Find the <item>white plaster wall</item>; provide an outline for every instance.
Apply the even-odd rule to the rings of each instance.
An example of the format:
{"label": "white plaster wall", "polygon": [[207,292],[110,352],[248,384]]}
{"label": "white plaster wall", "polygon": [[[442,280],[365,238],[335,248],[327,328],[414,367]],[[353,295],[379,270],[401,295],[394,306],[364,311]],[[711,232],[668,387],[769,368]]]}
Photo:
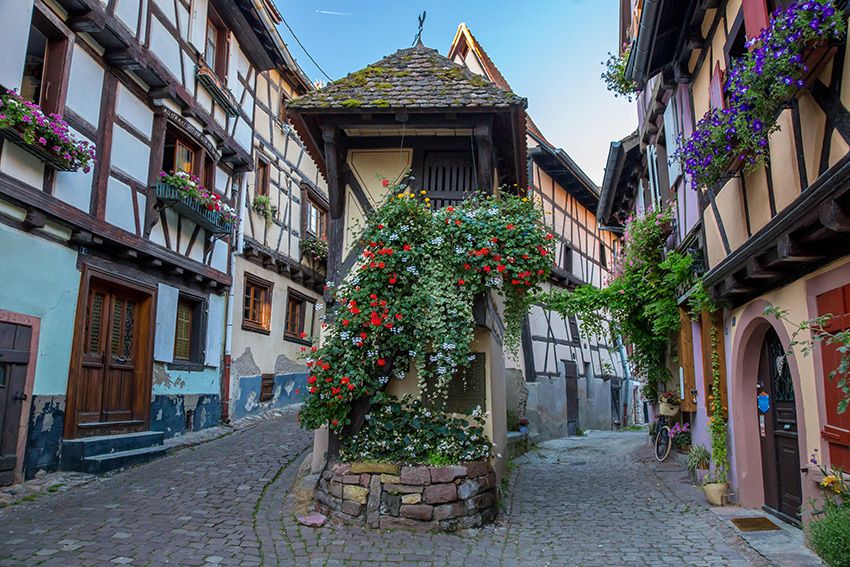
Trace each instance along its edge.
{"label": "white plaster wall", "polygon": [[0,171],[9,175],[33,187],[40,189],[43,187],[44,165],[39,159],[31,155],[12,143],[6,142],[3,146],[2,155],[0,158]]}
{"label": "white plaster wall", "polygon": [[151,22],[150,45],[150,49],[163,63],[176,79],[182,82],[181,57],[181,51],[175,38],[154,18]]}
{"label": "white plaster wall", "polygon": [[138,26],[139,14],[139,0],[117,0],[115,8],[115,14],[134,34]]}
{"label": "white plaster wall", "polygon": [[153,125],[153,111],[141,100],[120,83],[116,95],[116,109],[117,115],[133,126],[150,139]]}
{"label": "white plaster wall", "polygon": [[81,170],[77,172],[57,172],[56,178],[53,190],[53,196],[77,208],[86,212],[90,211],[90,204],[93,180],[93,170],[86,174]]}
{"label": "white plaster wall", "polygon": [[250,125],[239,117],[237,124],[234,139],[239,145],[247,151],[250,151],[252,145],[253,131]]}
{"label": "white plaster wall", "polygon": [[148,146],[119,126],[114,124],[113,129],[112,165],[143,184],[147,183],[150,152]]}
{"label": "white plaster wall", "polygon": [[222,272],[227,272],[228,250],[226,243],[220,240],[216,240],[213,248],[211,262],[211,267]]}
{"label": "white plaster wall", "polygon": [[33,0],[7,0],[2,3],[2,18],[0,18],[0,57],[0,85],[8,89],[20,89],[23,72],[27,41],[33,6]]}
{"label": "white plaster wall", "polygon": [[92,126],[96,128],[99,123],[99,118],[104,70],[88,53],[79,46],[75,44],[71,65],[66,106],[85,120]]}
{"label": "white plaster wall", "polygon": [[110,223],[129,232],[135,234],[136,230],[132,190],[128,185],[112,177],[108,179],[105,213],[105,220]]}

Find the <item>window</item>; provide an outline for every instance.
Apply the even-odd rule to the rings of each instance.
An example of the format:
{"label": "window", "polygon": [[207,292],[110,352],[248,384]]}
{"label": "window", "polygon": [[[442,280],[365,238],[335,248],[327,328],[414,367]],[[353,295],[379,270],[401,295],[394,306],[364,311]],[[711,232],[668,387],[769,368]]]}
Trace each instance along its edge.
{"label": "window", "polygon": [[572,272],[572,251],[571,247],[566,244],[562,244],[562,248],[560,261],[559,266],[561,269],[568,272]]}
{"label": "window", "polygon": [[604,243],[600,242],[599,245],[599,251],[600,263],[603,268],[607,268],[607,260],[606,251]]}
{"label": "window", "polygon": [[30,27],[20,93],[25,98],[41,106],[45,114],[62,113],[62,87],[67,50],[69,46],[68,38],[45,17],[37,6],[34,11]]}
{"label": "window", "polygon": [[269,334],[271,326],[271,297],[273,284],[250,274],[246,274],[245,278],[243,310],[243,329]]}
{"label": "window", "polygon": [[259,401],[263,402],[272,400],[274,396],[274,374],[269,373],[265,373],[261,375],[261,389]]}
{"label": "window", "polygon": [[308,197],[305,204],[306,218],[306,232],[310,235],[323,240],[327,240],[327,213],[323,208],[310,198]]}
{"label": "window", "polygon": [[210,5],[207,20],[204,60],[207,64],[216,74],[222,81],[226,80],[228,49],[228,32],[221,19]]}
{"label": "window", "polygon": [[204,153],[200,150],[199,146],[188,139],[182,136],[173,128],[168,128],[166,132],[163,160],[163,170],[169,172],[185,171],[184,172],[197,175],[202,173]]}
{"label": "window", "polygon": [[262,159],[258,159],[257,163],[255,179],[255,196],[267,196],[269,193],[270,180],[269,173],[269,163]]}
{"label": "window", "polygon": [[281,123],[286,124],[287,122],[287,113],[286,106],[287,108],[288,97],[286,93],[282,91],[279,103],[278,115],[278,119]]}
{"label": "window", "polygon": [[203,319],[203,300],[181,294],[178,300],[176,318],[174,351],[173,358],[175,362],[201,363],[203,354],[202,343]]}
{"label": "window", "polygon": [[290,289],[287,300],[284,339],[309,342],[308,336],[312,331],[313,321],[312,317],[314,309],[314,302],[308,298]]}

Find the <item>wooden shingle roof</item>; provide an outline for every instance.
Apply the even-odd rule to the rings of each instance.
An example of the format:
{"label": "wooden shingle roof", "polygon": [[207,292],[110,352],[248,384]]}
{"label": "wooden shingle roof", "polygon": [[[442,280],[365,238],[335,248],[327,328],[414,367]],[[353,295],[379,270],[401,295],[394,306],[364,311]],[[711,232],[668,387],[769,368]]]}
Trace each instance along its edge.
{"label": "wooden shingle roof", "polygon": [[321,89],[292,100],[287,107],[296,111],[356,109],[461,109],[526,107],[527,100],[499,86],[440,55],[435,49],[430,49],[419,43],[414,47],[400,50],[367,67],[329,84]]}

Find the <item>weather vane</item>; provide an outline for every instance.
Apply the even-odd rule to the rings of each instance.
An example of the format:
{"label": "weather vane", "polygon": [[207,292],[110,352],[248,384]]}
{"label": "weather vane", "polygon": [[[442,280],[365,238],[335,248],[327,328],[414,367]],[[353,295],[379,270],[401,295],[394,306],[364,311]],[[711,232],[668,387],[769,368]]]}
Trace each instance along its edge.
{"label": "weather vane", "polygon": [[414,46],[421,41],[421,37],[427,12],[423,11],[418,17],[418,32],[415,37],[413,43]]}

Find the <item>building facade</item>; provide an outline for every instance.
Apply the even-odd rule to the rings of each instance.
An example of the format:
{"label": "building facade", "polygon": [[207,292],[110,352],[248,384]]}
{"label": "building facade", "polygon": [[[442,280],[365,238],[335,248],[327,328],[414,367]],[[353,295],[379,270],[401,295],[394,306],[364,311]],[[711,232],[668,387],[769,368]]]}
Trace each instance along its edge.
{"label": "building facade", "polygon": [[162,453],[162,438],[220,423],[229,292],[234,276],[231,224],[222,216],[176,194],[174,188],[160,182],[160,172],[182,172],[197,176],[224,209],[235,206],[253,164],[253,125],[258,73],[284,65],[270,6],[261,0],[200,0],[165,3],[130,0],[112,2],[20,0],[4,6],[0,30],[0,85],[65,118],[75,137],[97,146],[92,171],[66,171],[6,128],[0,150],[0,262],[9,282],[0,289],[0,321],[7,397],[0,405],[2,429],[0,480],[7,482],[61,466],[97,472]]}
{"label": "building facade", "polygon": [[[816,450],[822,463],[846,467],[850,464],[850,414],[838,414],[839,390],[829,376],[839,362],[835,348],[816,343],[810,356],[788,354],[796,325],[828,313],[832,332],[845,329],[850,261],[847,255],[847,178],[848,132],[842,126],[847,118],[846,39],[830,43],[818,53],[796,95],[775,117],[780,128],[769,136],[767,165],[733,171],[712,187],[697,188],[668,157],[674,153],[680,136],[690,137],[695,123],[711,109],[727,108],[726,77],[734,59],[748,52],[746,40],[771,25],[771,12],[790,4],[764,0],[722,0],[673,4],[650,0],[623,2],[622,36],[632,47],[626,75],[643,88],[638,100],[640,158],[625,158],[626,153],[613,148],[611,158],[624,153],[624,167],[612,174],[609,185],[612,205],[606,214],[616,215],[654,200],[676,199],[676,228],[668,246],[683,251],[698,251],[704,260],[703,285],[723,309],[716,321],[726,409],[728,410],[732,497],[746,507],[763,507],[792,522],[805,521],[809,499],[817,497],[820,478],[809,458]],[[686,419],[692,420],[696,442],[708,445],[705,377],[712,372],[707,337],[711,321],[691,321],[683,310],[676,365]],[[786,311],[787,321],[765,314],[766,307]],[[833,3],[843,11],[845,3]]]}
{"label": "building facade", "polygon": [[[580,333],[581,323],[576,317],[565,318],[537,304],[528,315],[520,354],[506,357],[509,409],[520,417],[527,416],[532,434],[541,439],[556,438],[585,429],[611,429],[619,426],[631,415],[629,399],[634,389],[629,383],[625,352],[618,344],[610,344],[606,337],[585,337]],[[533,121],[526,114],[528,187],[540,202],[551,230],[557,239],[552,277],[547,289],[570,289],[586,283],[597,286],[605,285],[609,264],[617,254],[618,237],[598,223],[595,216],[599,199],[599,189],[564,151],[552,145]],[[461,23],[449,51],[448,57],[506,90],[512,89],[468,27]]]}

